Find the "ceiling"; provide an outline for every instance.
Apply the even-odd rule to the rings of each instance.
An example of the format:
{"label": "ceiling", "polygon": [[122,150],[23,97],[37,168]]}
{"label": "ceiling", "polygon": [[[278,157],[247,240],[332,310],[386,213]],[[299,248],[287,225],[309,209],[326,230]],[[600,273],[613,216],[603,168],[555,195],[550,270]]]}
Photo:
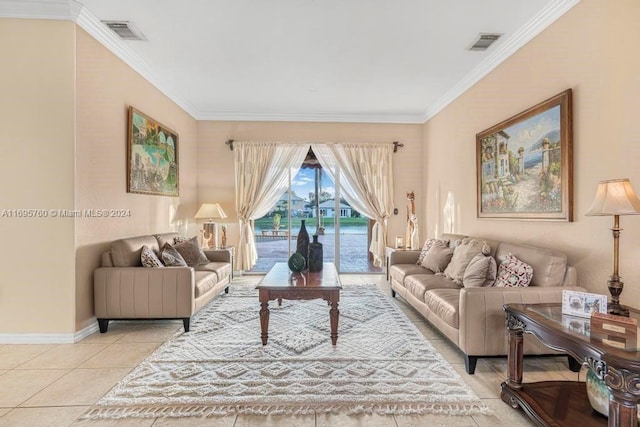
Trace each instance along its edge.
{"label": "ceiling", "polygon": [[[71,7],[73,18],[198,120],[277,120],[422,123],[446,105],[580,0],[378,0],[93,0],[65,0]],[[123,20],[132,22],[146,37],[146,41],[121,41],[98,20]],[[505,34],[485,52],[467,50],[478,35],[487,32]],[[27,0],[36,3],[63,3],[59,0]]]}

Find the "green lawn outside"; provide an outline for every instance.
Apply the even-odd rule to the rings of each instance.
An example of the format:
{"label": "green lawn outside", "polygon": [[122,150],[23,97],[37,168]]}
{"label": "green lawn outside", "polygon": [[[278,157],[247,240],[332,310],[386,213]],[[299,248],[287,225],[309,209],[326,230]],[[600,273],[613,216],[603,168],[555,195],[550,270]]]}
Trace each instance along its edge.
{"label": "green lawn outside", "polygon": [[[362,217],[358,218],[340,218],[340,226],[358,226],[367,227],[368,222],[368,218]],[[262,218],[255,221],[255,228],[261,230],[269,230],[273,229],[273,218]],[[301,226],[301,218],[297,218],[293,217],[291,228],[295,230]],[[307,228],[311,227],[315,228],[316,224],[316,218],[307,218],[305,223]],[[334,218],[324,218],[323,223],[325,227],[334,226]],[[280,222],[280,229],[288,229],[288,224],[285,218],[282,218]]]}

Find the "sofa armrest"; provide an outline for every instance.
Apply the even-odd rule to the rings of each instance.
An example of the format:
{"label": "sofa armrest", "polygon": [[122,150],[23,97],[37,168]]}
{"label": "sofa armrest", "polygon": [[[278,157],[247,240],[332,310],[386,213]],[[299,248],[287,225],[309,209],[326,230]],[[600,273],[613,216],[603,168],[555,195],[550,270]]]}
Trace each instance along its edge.
{"label": "sofa armrest", "polygon": [[507,338],[503,305],[511,303],[533,304],[538,303],[562,303],[562,290],[586,291],[585,289],[577,286],[556,286],[552,287],[534,287],[500,288],[491,287],[483,288],[462,288],[460,292],[459,309],[459,348],[469,355],[507,355]]}
{"label": "sofa armrest", "polygon": [[415,264],[421,252],[420,250],[397,250],[391,252],[389,256],[389,266],[396,264]]}
{"label": "sofa armrest", "polygon": [[231,251],[226,249],[204,249],[203,251],[206,257],[212,262],[224,262],[231,263]]}
{"label": "sofa armrest", "polygon": [[136,267],[102,267],[94,270],[94,301],[96,317],[100,319],[155,318],[189,318],[195,311],[195,276],[193,268],[187,267],[170,267],[158,268]]}

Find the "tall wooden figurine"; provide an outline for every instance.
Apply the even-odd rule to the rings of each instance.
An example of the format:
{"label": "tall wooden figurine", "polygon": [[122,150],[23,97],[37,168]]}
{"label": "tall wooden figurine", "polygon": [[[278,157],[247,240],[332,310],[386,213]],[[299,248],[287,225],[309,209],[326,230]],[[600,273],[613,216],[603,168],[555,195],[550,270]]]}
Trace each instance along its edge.
{"label": "tall wooden figurine", "polygon": [[405,247],[408,249],[418,249],[419,247],[418,226],[416,214],[415,203],[415,197],[414,192],[410,192],[412,193],[407,193],[407,227],[406,232]]}

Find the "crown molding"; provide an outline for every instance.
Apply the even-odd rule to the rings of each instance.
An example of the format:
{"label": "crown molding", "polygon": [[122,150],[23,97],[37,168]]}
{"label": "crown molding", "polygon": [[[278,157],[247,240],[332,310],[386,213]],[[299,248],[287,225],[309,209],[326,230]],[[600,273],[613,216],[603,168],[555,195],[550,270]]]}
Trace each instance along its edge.
{"label": "crown molding", "polygon": [[579,2],[581,0],[555,0],[548,5],[510,37],[452,88],[448,91],[433,104],[428,108],[423,117],[423,122],[427,121],[433,117],[484,77],[492,71],[509,57],[549,26]]}
{"label": "crown molding", "polygon": [[198,120],[229,121],[267,121],[284,122],[288,121],[293,122],[330,122],[355,123],[424,124],[423,114],[420,112],[405,114],[382,113],[372,114],[346,114],[324,113],[265,113],[255,112],[251,113],[243,112],[204,112],[194,117]]}

